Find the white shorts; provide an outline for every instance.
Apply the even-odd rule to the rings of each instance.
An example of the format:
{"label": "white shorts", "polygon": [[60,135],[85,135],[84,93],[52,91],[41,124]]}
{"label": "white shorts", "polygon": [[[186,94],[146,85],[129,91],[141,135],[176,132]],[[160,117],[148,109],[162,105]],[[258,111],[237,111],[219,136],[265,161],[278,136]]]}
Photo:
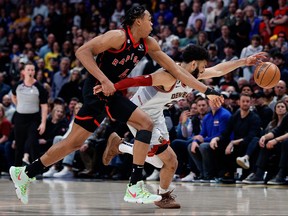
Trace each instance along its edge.
{"label": "white shorts", "polygon": [[[164,139],[168,141],[169,139],[169,132],[168,132],[166,124],[164,115],[162,115],[156,119],[151,118],[154,124],[154,127],[152,133],[152,137],[150,143],[150,145],[159,145],[163,143],[161,141]],[[128,124],[127,124],[130,130],[134,137],[136,136],[137,130],[133,127]]]}

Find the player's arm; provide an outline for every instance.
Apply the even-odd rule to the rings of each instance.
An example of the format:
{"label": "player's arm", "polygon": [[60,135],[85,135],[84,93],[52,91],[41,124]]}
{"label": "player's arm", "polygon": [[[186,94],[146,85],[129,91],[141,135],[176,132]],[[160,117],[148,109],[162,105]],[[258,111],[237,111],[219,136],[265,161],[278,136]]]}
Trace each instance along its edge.
{"label": "player's arm", "polygon": [[76,53],[75,54],[76,56],[82,64],[88,71],[90,73],[98,80],[99,80],[103,87],[103,91],[105,95],[105,91],[109,92],[110,93],[115,91],[113,83],[112,83],[100,69],[96,63],[94,56],[109,49],[113,49],[117,50],[121,48],[122,47],[124,43],[126,38],[125,33],[121,30],[111,30],[102,35],[96,37],[87,42],[77,49]]}
{"label": "player's arm", "polygon": [[147,75],[140,76],[129,78],[124,79],[114,84],[114,86],[116,89],[117,90],[122,90],[126,89],[130,87],[147,86],[157,86],[172,87],[175,83],[176,79],[169,73],[164,71],[163,69],[160,69],[155,72],[151,74]]}
{"label": "player's arm", "polygon": [[[130,87],[149,86],[163,86],[167,88],[172,87],[175,83],[176,79],[169,73],[163,70],[164,69],[160,69],[155,72],[151,74],[147,75],[139,76],[128,78],[126,78],[114,84],[115,89],[118,90],[122,90],[126,89]],[[102,85],[98,85],[93,88],[94,94],[96,94],[102,91]]]}
{"label": "player's arm", "polygon": [[214,103],[215,106],[219,107],[224,102],[224,98],[217,92],[213,89],[208,87],[202,83],[193,76],[186,70],[178,65],[166,54],[162,51],[159,45],[155,39],[151,37],[148,37],[146,41],[147,43],[148,49],[148,53],[152,59],[153,59],[160,65],[168,71],[176,78],[186,85],[199,91],[205,94],[208,98],[210,100]]}
{"label": "player's arm", "polygon": [[206,79],[215,77],[219,77],[224,75],[240,67],[247,66],[251,66],[256,64],[262,62],[262,60],[267,58],[267,53],[263,52],[258,52],[260,53],[257,53],[248,57],[221,63],[209,68],[206,68],[204,72],[199,75],[198,79]]}

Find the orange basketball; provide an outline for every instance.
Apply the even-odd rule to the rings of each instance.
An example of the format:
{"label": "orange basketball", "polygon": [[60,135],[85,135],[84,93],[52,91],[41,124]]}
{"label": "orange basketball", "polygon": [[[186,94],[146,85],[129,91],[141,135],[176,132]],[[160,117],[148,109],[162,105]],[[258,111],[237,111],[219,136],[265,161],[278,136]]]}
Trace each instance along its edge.
{"label": "orange basketball", "polygon": [[270,62],[263,62],[256,66],[256,67],[254,71],[254,77],[255,83],[259,86],[263,88],[272,88],[279,82],[280,78],[280,71],[278,67],[274,64]]}

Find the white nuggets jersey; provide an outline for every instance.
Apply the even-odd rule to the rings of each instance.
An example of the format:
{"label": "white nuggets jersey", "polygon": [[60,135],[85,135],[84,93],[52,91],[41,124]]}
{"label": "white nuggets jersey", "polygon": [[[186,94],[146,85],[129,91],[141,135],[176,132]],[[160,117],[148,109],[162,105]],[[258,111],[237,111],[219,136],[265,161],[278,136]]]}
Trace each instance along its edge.
{"label": "white nuggets jersey", "polygon": [[186,97],[188,93],[192,91],[192,88],[189,87],[184,85],[181,81],[177,80],[173,87],[168,91],[166,91],[158,87],[148,86],[150,87],[140,87],[131,99],[131,101],[139,107],[148,114],[150,115],[153,120],[158,118],[159,116],[163,114],[163,109],[165,109],[165,105],[172,102],[173,101],[178,101],[178,100]]}
{"label": "white nuggets jersey", "polygon": [[[152,146],[161,144],[161,140],[165,139],[165,140],[169,141],[169,132],[168,132],[163,111],[166,108],[165,105],[173,101],[185,98],[188,93],[192,90],[190,87],[186,86],[177,80],[173,87],[169,91],[165,91],[160,88],[151,86],[147,87],[140,87],[131,99],[132,102],[134,103],[150,116],[154,123],[154,127],[152,132],[152,136],[150,144]],[[135,137],[137,130],[128,124],[130,130]]]}

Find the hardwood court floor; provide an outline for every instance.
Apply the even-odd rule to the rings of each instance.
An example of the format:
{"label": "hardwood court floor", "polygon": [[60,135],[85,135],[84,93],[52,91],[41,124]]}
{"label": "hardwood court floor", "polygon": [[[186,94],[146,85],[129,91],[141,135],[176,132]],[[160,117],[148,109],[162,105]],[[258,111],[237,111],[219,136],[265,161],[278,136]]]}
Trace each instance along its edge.
{"label": "hardwood court floor", "polygon": [[[144,205],[140,204],[131,204],[123,201],[123,195],[126,188],[127,181],[107,181],[85,180],[37,180],[30,185],[30,202],[26,205],[21,204],[17,198],[14,189],[13,183],[7,178],[0,178],[0,215],[73,215],[288,215],[288,186],[270,186],[260,185],[256,186],[246,185],[233,185],[189,183],[172,183],[178,200],[182,205],[181,209],[161,209],[153,204]],[[152,191],[156,191],[158,187],[158,182],[148,182],[148,188]]]}

